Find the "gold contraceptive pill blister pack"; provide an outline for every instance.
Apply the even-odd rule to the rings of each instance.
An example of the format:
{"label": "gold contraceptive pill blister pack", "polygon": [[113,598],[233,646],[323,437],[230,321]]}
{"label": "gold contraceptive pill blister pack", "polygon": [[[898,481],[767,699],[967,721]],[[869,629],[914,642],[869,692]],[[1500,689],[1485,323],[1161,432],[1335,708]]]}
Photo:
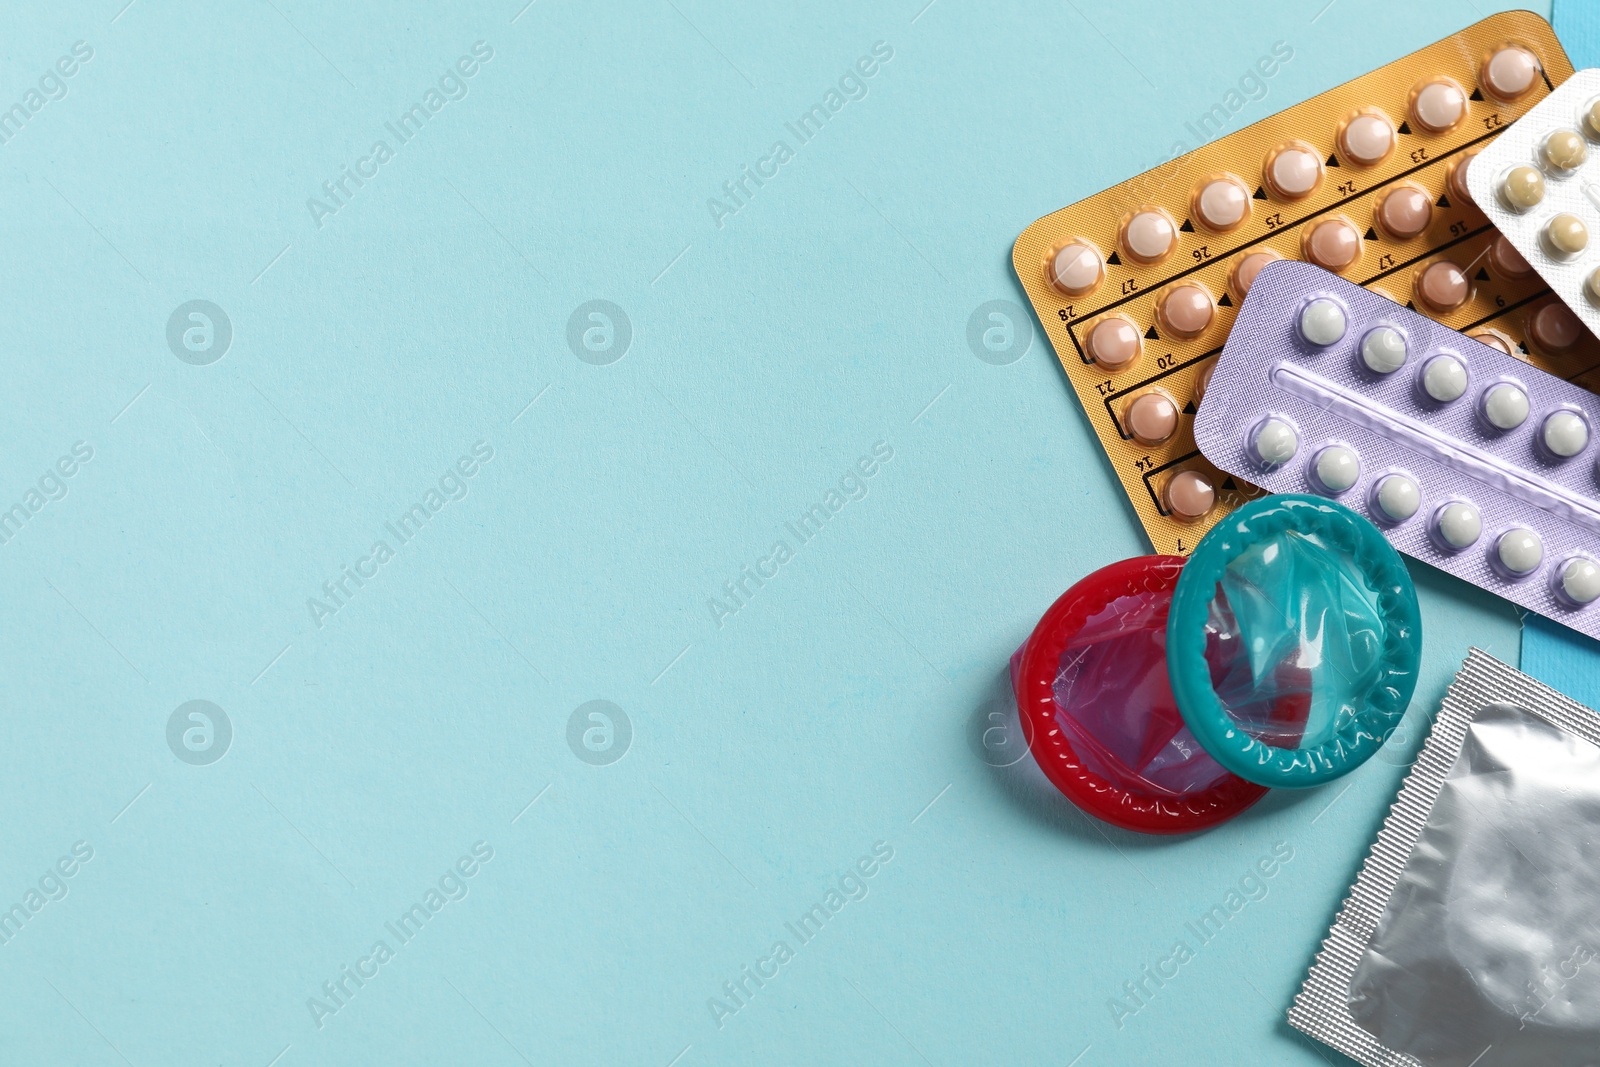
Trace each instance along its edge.
{"label": "gold contraceptive pill blister pack", "polygon": [[1309,260],[1566,379],[1600,367],[1600,342],[1596,342],[1469,199],[1463,163],[1574,71],[1548,23],[1528,11],[1494,14],[1461,32],[1034,222],[1015,242],[1015,271],[1157,553],[1187,554],[1215,521],[1261,491],[1223,475],[1197,451],[1192,416],[1251,279],[1264,263],[1280,258]]}

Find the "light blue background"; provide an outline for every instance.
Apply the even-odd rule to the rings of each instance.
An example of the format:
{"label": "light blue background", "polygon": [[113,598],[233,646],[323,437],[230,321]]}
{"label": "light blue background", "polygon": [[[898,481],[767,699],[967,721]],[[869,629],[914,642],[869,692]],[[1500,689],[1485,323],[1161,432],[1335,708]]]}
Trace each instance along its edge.
{"label": "light blue background", "polygon": [[[1093,824],[1050,791],[1028,761],[995,770],[972,744],[991,709],[1007,715],[1004,662],[1051,600],[1090,569],[1149,550],[1044,339],[1001,367],[968,350],[967,317],[987,300],[1024,301],[1009,267],[1012,240],[1033,219],[1149,167],[1278,40],[1295,52],[1240,126],[1423,46],[1481,17],[1475,3],[1016,4],[736,5],[694,0],[600,6],[554,0],[325,7],[296,0],[11,5],[0,19],[0,105],[19,99],[79,39],[95,56],[0,151],[6,387],[0,390],[0,507],[9,506],[80,439],[95,456],[0,552],[5,773],[0,778],[0,908],[18,900],[78,840],[95,855],[0,951],[0,1062],[130,1065],[417,1063],[1315,1064],[1329,1059],[1281,1022],[1452,672],[1473,643],[1515,663],[1518,622],[1508,605],[1420,566],[1426,669],[1405,734],[1352,778],[1309,794],[1276,793],[1239,820],[1192,840],[1152,841]],[[456,500],[319,629],[305,603],[480,439],[496,453]],[[480,839],[495,858],[320,1030],[305,1004]],[[319,230],[305,204],[480,39],[495,58]],[[720,229],[705,205],[879,40],[894,59]],[[1295,854],[1253,902],[1120,1029],[1107,1004],[1280,841]],[[719,627],[706,605],[880,439],[895,455],[815,538]],[[720,1029],[707,1006],[880,839],[895,857]],[[209,367],[180,362],[166,344],[167,317],[189,299],[213,300],[232,320],[232,347]],[[224,707],[235,733],[221,761],[192,767],[167,747],[167,717],[192,698]],[[568,749],[568,716],[597,697],[625,709],[634,737],[620,762],[592,767]],[[620,362],[592,366],[567,347],[568,316],[594,298],[624,307],[634,335]]]}

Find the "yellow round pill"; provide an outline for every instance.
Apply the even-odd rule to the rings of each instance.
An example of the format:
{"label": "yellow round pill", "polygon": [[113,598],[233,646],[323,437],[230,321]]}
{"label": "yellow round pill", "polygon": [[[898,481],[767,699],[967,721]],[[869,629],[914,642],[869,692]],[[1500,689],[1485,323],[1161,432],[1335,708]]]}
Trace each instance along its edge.
{"label": "yellow round pill", "polygon": [[1581,165],[1586,159],[1586,148],[1582,136],[1574,129],[1560,129],[1549,135],[1544,142],[1541,152],[1545,164],[1550,168],[1564,172],[1570,171]]}
{"label": "yellow round pill", "polygon": [[1544,233],[1546,241],[1553,252],[1561,256],[1573,256],[1583,251],[1587,245],[1588,235],[1586,225],[1577,217],[1569,213],[1560,213],[1551,218],[1545,227]]}
{"label": "yellow round pill", "polygon": [[1535,168],[1528,166],[1513,167],[1504,177],[1501,186],[1501,195],[1510,207],[1520,210],[1526,210],[1538,204],[1544,197],[1544,178]]}

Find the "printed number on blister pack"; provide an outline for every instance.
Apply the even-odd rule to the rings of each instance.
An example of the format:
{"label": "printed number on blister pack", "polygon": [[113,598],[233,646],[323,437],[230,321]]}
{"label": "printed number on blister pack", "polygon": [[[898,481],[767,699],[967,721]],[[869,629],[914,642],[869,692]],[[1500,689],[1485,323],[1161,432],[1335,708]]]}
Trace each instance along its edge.
{"label": "printed number on blister pack", "polygon": [[[1458,161],[1502,133],[1549,90],[1572,76],[1571,65],[1547,23],[1532,13],[1501,13],[1337,88],[1212,141],[1168,163],[1040,218],[1017,240],[1011,259],[1036,311],[1047,324],[1052,313],[1061,329],[1046,332],[1116,476],[1158,553],[1193,550],[1195,541],[1232,509],[1257,494],[1193,463],[1191,427],[1200,394],[1261,263],[1331,258],[1402,305],[1433,308],[1418,289],[1429,266],[1429,290],[1449,296],[1451,323],[1495,326],[1491,341],[1504,340],[1539,366],[1556,362],[1569,373],[1592,369],[1600,383],[1600,341],[1592,359],[1522,344],[1536,316],[1553,338],[1573,332],[1552,318],[1536,273],[1480,277],[1479,263],[1498,236],[1466,196]],[[1512,56],[1511,70],[1541,69],[1514,102],[1480,89],[1489,56]],[[1448,105],[1434,118],[1455,120],[1436,131],[1417,112],[1417,94],[1443,79],[1462,91],[1431,91],[1424,111],[1432,114],[1435,95]],[[1186,470],[1175,509],[1168,475]],[[1403,183],[1406,192],[1392,201],[1385,195]],[[1349,130],[1356,113],[1373,119]]]}

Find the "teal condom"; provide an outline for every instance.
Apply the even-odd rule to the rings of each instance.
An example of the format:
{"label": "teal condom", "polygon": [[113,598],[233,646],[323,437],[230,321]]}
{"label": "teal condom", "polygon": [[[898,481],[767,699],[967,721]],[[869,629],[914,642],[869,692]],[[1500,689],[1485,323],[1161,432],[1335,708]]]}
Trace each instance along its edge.
{"label": "teal condom", "polygon": [[1320,497],[1286,493],[1257,499],[1228,515],[1202,538],[1177,581],[1168,621],[1168,672],[1179,712],[1197,741],[1220,765],[1241,778],[1267,787],[1310,787],[1349,773],[1376,752],[1401,721],[1416,685],[1421,649],[1421,626],[1415,590],[1401,557],[1371,523],[1346,507]]}

